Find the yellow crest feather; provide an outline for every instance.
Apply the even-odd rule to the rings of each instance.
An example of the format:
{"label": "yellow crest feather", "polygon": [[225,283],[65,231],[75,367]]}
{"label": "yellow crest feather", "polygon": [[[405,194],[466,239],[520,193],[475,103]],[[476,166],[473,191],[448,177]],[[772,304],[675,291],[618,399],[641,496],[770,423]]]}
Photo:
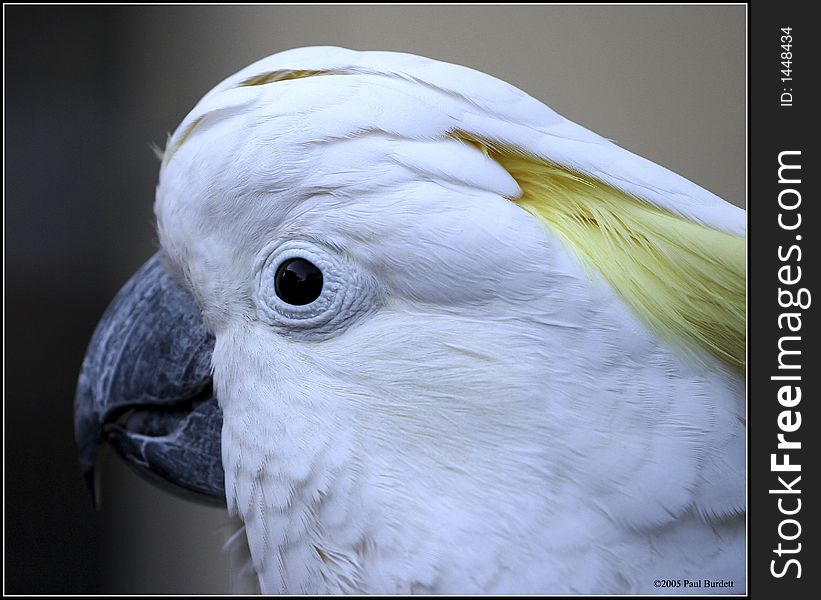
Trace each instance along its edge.
{"label": "yellow crest feather", "polygon": [[651,328],[666,339],[683,341],[689,346],[705,349],[734,368],[743,371],[745,366],[745,289],[746,285],[745,238],[720,231],[689,220],[633,197],[605,183],[549,162],[508,151],[489,149],[490,156],[500,163],[518,183],[524,194],[514,201],[547,226],[572,248],[586,266],[594,268]]}

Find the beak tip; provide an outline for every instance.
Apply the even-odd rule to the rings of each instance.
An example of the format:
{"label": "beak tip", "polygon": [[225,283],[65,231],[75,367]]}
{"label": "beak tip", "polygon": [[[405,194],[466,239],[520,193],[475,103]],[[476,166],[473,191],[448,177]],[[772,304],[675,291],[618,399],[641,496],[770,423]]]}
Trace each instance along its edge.
{"label": "beak tip", "polygon": [[91,496],[92,507],[96,510],[100,511],[99,486],[97,482],[97,470],[94,466],[89,469],[84,469],[84,473],[83,473],[86,484],[90,492]]}
{"label": "beak tip", "polygon": [[92,505],[95,509],[99,509],[99,492],[97,463],[99,444],[101,444],[99,418],[93,409],[93,404],[81,402],[85,397],[82,376],[75,404],[75,438],[79,451],[79,463],[86,484],[91,494]]}
{"label": "beak tip", "polygon": [[98,450],[98,442],[91,442],[81,446],[79,460],[84,480],[91,496],[92,505],[94,509],[100,510],[100,491],[99,478],[100,474],[97,468]]}

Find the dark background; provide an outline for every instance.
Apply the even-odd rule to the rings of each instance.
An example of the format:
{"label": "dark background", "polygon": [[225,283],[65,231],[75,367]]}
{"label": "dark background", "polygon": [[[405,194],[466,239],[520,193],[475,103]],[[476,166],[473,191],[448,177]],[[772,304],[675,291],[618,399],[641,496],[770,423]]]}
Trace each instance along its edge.
{"label": "dark background", "polygon": [[152,205],[159,163],[148,146],[160,145],[200,97],[223,78],[259,58],[292,47],[325,44],[412,52],[477,68],[521,87],[565,116],[681,174],[736,204],[745,206],[745,6],[586,7],[109,7],[5,6],[5,401],[4,405],[5,589],[6,593],[217,593],[227,590],[226,567],[221,555],[223,513],[180,501],[142,482],[113,457],[103,456],[102,510],[95,513],[79,472],[73,438],[72,404],[78,369],[96,321],[120,286],[155,249]]}
{"label": "dark background", "polygon": [[[161,93],[149,70],[161,70],[162,51],[142,44],[132,36],[141,11],[108,8],[6,7],[6,182],[6,253],[5,538],[5,592],[15,593],[223,592],[227,577],[218,555],[221,539],[219,512],[186,504],[139,481],[112,456],[103,456],[103,510],[95,512],[80,474],[73,437],[72,404],[77,375],[90,335],[113,294],[155,249],[152,203],[159,164],[148,144],[163,145],[166,132],[173,129],[196,99],[192,94],[167,103],[165,111],[145,110],[144,102]],[[181,552],[176,538],[198,517],[204,521],[200,546],[194,554]],[[137,65],[151,54],[156,62],[144,70]]]}

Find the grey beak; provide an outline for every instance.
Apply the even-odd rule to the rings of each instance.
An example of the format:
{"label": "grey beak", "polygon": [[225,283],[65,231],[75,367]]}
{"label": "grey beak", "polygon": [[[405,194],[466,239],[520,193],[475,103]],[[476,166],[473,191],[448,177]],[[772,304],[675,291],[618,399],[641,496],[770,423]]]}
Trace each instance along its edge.
{"label": "grey beak", "polygon": [[225,505],[224,478],[221,456],[222,413],[213,394],[210,366],[214,340],[203,324],[200,312],[190,294],[174,280],[162,263],[162,253],[157,253],[143,265],[114,298],[95,330],[81,369],[75,402],[75,438],[80,450],[80,463],[96,503],[95,470],[99,445],[106,440],[140,475],[180,495],[209,504]]}

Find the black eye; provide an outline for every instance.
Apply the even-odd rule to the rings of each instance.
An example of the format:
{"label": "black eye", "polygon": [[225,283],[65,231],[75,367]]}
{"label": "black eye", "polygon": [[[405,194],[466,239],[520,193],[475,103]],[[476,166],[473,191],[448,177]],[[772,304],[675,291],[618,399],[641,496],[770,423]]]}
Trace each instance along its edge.
{"label": "black eye", "polygon": [[280,299],[289,304],[298,306],[308,304],[316,300],[322,292],[323,282],[322,272],[312,263],[302,258],[292,258],[282,263],[278,268],[275,278],[275,292]]}

